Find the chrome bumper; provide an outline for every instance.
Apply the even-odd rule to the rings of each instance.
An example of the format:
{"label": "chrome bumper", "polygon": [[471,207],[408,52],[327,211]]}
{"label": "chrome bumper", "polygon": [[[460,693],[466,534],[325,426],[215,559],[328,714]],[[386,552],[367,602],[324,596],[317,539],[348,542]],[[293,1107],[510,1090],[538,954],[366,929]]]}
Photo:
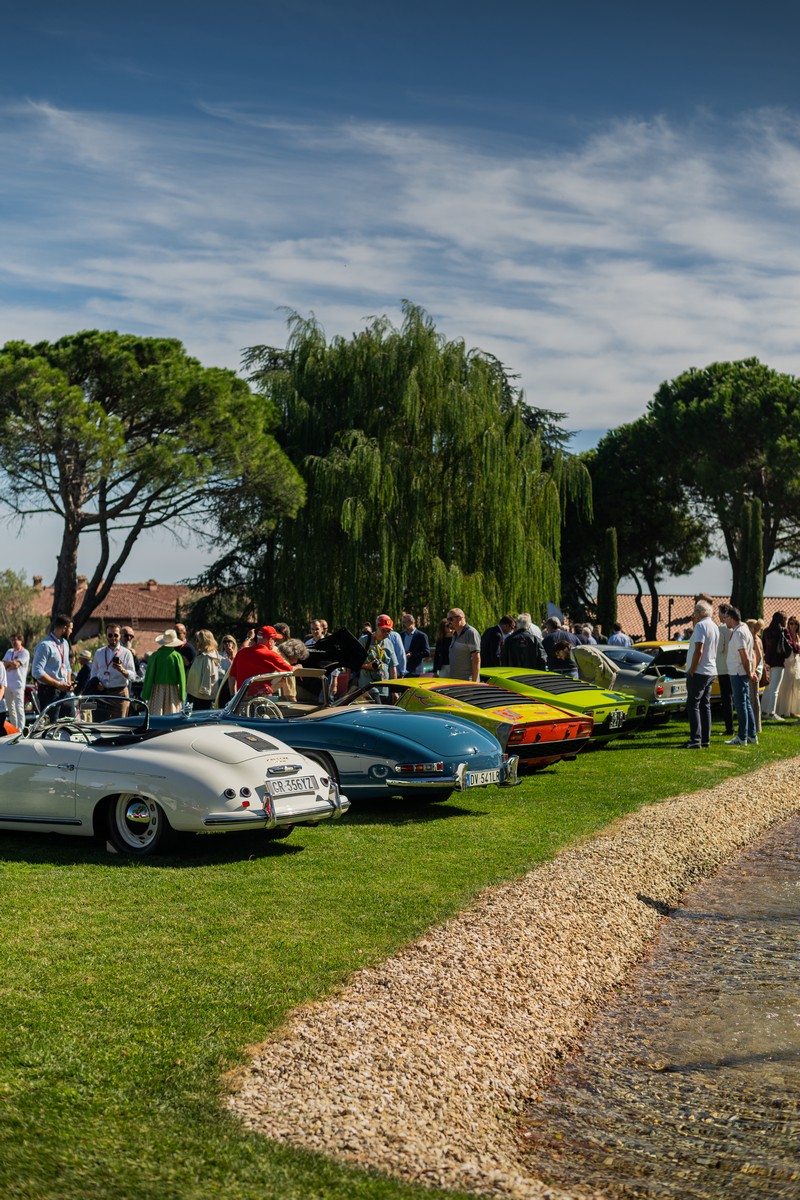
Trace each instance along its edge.
{"label": "chrome bumper", "polygon": [[[459,763],[453,774],[448,775],[440,774],[421,777],[407,776],[387,777],[385,782],[388,788],[395,788],[419,790],[451,788],[460,791],[468,790],[466,785],[467,763]],[[518,782],[518,772],[519,756],[511,756],[501,767],[497,785],[506,786],[515,786]],[[492,786],[486,783],[478,786]]]}
{"label": "chrome bumper", "polygon": [[326,801],[325,806],[304,804],[290,809],[284,807],[278,812],[261,809],[246,810],[234,813],[208,813],[203,819],[203,824],[207,827],[221,827],[226,826],[231,829],[242,827],[260,827],[269,830],[284,826],[330,819],[338,819],[351,808],[349,799],[337,791],[334,801]]}

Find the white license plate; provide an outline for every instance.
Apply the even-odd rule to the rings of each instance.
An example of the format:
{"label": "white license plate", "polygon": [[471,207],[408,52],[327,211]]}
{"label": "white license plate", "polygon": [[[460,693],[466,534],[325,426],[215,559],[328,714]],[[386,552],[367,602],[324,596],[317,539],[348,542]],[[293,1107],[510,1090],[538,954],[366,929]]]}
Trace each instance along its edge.
{"label": "white license plate", "polygon": [[612,729],[620,728],[623,724],[626,716],[625,710],[619,709],[611,711],[609,718],[609,727]]}
{"label": "white license plate", "polygon": [[270,779],[268,785],[270,791],[274,796],[304,793],[313,793],[317,786],[316,779],[312,776],[301,776],[285,779]]}
{"label": "white license plate", "polygon": [[671,684],[671,695],[687,695],[687,685],[683,682]]}
{"label": "white license plate", "polygon": [[471,771],[467,772],[465,777],[466,783],[466,787],[484,786],[499,782],[501,777],[501,768],[476,771]]}

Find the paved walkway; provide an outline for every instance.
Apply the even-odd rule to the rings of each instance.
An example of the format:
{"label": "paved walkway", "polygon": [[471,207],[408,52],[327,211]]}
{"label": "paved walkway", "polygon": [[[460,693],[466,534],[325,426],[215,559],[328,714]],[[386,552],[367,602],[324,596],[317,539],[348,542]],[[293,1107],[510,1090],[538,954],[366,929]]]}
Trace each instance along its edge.
{"label": "paved walkway", "polygon": [[665,926],[649,960],[636,970],[631,985],[593,1027],[582,1051],[530,1107],[524,1124],[530,1172],[576,1196],[595,1190],[606,1197],[646,1197],[670,1199],[800,1198],[800,817],[795,817],[771,831],[696,889]]}

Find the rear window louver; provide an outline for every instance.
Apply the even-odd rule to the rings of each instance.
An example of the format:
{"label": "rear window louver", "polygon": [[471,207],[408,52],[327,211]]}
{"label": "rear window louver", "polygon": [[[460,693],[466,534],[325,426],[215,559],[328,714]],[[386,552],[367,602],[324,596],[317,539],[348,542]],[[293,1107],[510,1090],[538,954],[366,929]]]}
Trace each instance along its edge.
{"label": "rear window louver", "polygon": [[512,704],[516,706],[527,703],[531,704],[536,703],[536,698],[522,696],[518,693],[502,688],[486,684],[478,685],[450,685],[436,688],[434,694],[443,695],[458,701],[484,709]]}
{"label": "rear window louver", "polygon": [[515,682],[528,686],[556,695],[577,691],[597,691],[596,686],[573,678],[549,675],[519,675],[513,677]]}

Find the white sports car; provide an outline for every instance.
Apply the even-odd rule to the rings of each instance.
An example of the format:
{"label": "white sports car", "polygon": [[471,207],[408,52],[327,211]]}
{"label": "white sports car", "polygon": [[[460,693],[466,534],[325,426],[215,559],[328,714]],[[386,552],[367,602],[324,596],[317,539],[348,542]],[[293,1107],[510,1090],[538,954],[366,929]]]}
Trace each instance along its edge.
{"label": "white sports car", "polygon": [[81,716],[58,716],[58,705],[50,706],[28,731],[0,739],[0,828],[25,831],[38,830],[83,836],[106,835],[116,851],[140,857],[166,849],[172,832],[227,832],[251,829],[275,838],[286,837],[294,826],[340,817],[351,806],[322,766],[261,731],[227,726],[188,726],[166,731],[151,728],[145,705],[137,706],[142,720],[115,724],[90,721],[98,701],[79,701]]}

